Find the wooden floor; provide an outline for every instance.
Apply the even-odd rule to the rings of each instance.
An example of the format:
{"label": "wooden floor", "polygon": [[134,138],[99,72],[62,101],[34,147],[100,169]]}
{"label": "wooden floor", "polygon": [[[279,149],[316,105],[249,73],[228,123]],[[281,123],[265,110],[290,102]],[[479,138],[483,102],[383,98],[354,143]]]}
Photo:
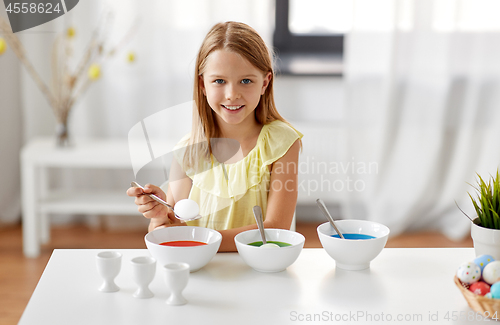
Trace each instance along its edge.
{"label": "wooden floor", "polygon": [[[70,249],[75,248],[102,248],[109,249],[132,248],[146,248],[143,240],[146,230],[111,231],[104,229],[93,229],[81,225],[52,227],[52,239],[50,243],[43,246],[40,257],[33,259],[23,258],[22,249],[22,231],[21,226],[0,227],[0,325],[17,324],[28,302],[49,259],[53,249],[60,248]],[[468,238],[459,242],[452,241],[437,233],[421,233],[407,234],[389,239],[386,247],[472,247],[472,240]],[[319,223],[299,223],[296,230],[306,237],[305,248],[317,248],[321,247],[315,230]]]}

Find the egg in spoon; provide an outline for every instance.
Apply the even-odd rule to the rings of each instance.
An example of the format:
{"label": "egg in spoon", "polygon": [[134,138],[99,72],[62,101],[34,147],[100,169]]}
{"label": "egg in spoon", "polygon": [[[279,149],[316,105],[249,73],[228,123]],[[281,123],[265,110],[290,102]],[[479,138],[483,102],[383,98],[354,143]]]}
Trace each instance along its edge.
{"label": "egg in spoon", "polygon": [[182,199],[177,202],[174,207],[175,208],[175,212],[180,219],[183,220],[190,220],[194,218],[199,215],[200,210],[198,205],[194,200],[188,199]]}

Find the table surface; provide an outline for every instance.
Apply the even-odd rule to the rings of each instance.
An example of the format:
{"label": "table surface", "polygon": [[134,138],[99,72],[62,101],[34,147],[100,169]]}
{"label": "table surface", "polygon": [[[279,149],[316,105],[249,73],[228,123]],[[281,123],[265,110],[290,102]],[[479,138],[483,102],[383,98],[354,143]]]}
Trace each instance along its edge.
{"label": "table surface", "polygon": [[209,264],[197,272],[191,273],[184,295],[189,302],[183,306],[171,306],[164,304],[169,295],[159,264],[156,275],[150,287],[156,296],[149,299],[135,299],[132,295],[136,288],[131,276],[130,260],[134,257],[148,255],[147,249],[134,249],[116,250],[123,254],[122,269],[115,281],[121,290],[114,293],[101,293],[97,289],[101,283],[95,264],[95,256],[100,250],[54,250],[43,274],[24,312],[19,324],[149,324],[310,324],[333,323],[358,324],[478,324],[489,320],[472,311],[452,280],[455,272],[461,263],[472,260],[475,256],[472,248],[423,248],[419,249],[387,248],[371,264],[370,269],[359,271],[346,271],[335,267],[335,263],[323,249],[304,249],[295,263],[284,271],[277,273],[260,273],[248,267],[237,253],[218,253]]}

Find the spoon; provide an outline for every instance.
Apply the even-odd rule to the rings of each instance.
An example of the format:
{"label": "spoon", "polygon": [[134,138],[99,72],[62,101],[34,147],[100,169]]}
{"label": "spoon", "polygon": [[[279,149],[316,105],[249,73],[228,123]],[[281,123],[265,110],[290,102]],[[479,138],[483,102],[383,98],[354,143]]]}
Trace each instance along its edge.
{"label": "spoon", "polygon": [[316,200],[316,201],[320,209],[326,217],[327,219],[330,223],[339,236],[340,238],[345,239],[341,232],[339,230],[336,226],[334,220],[328,211],[325,204],[324,204],[323,200],[319,199]]}
{"label": "spoon", "polygon": [[262,248],[277,248],[281,247],[276,244],[272,243],[267,243],[265,236],[263,221],[262,211],[260,206],[254,206],[253,209],[254,216],[259,229],[262,240],[263,245],[259,246]]}
{"label": "spoon", "polygon": [[[190,221],[199,219],[203,216],[199,215],[191,218],[183,218],[178,215],[175,211],[173,207],[165,201],[153,194],[148,194],[144,193],[144,194],[149,196],[150,197],[154,200],[164,205],[169,208],[173,211],[176,218],[180,220],[186,221]],[[144,187],[143,187],[139,184],[137,182],[133,181],[132,183],[131,181],[131,186],[139,188],[143,190],[144,190]]]}

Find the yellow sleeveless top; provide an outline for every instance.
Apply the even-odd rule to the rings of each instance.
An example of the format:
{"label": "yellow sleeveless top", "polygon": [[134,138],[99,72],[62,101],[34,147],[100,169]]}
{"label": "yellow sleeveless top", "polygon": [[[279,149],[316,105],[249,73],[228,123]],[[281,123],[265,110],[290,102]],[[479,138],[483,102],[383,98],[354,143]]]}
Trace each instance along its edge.
{"label": "yellow sleeveless top", "polygon": [[[185,170],[186,174],[192,181],[192,186],[189,197],[200,205],[200,214],[203,218],[186,223],[191,226],[197,226],[220,230],[230,229],[255,224],[255,220],[252,209],[256,205],[261,206],[265,218],[267,206],[267,201],[270,185],[270,172],[268,166],[285,155],[295,141],[302,138],[302,134],[282,121],[277,120],[263,126],[255,146],[242,160],[232,164],[224,164],[227,174],[227,180],[224,174],[222,165],[218,163],[212,163],[206,171],[195,173],[191,170]],[[185,142],[186,136],[180,143]],[[179,163],[181,157],[177,157]]]}

